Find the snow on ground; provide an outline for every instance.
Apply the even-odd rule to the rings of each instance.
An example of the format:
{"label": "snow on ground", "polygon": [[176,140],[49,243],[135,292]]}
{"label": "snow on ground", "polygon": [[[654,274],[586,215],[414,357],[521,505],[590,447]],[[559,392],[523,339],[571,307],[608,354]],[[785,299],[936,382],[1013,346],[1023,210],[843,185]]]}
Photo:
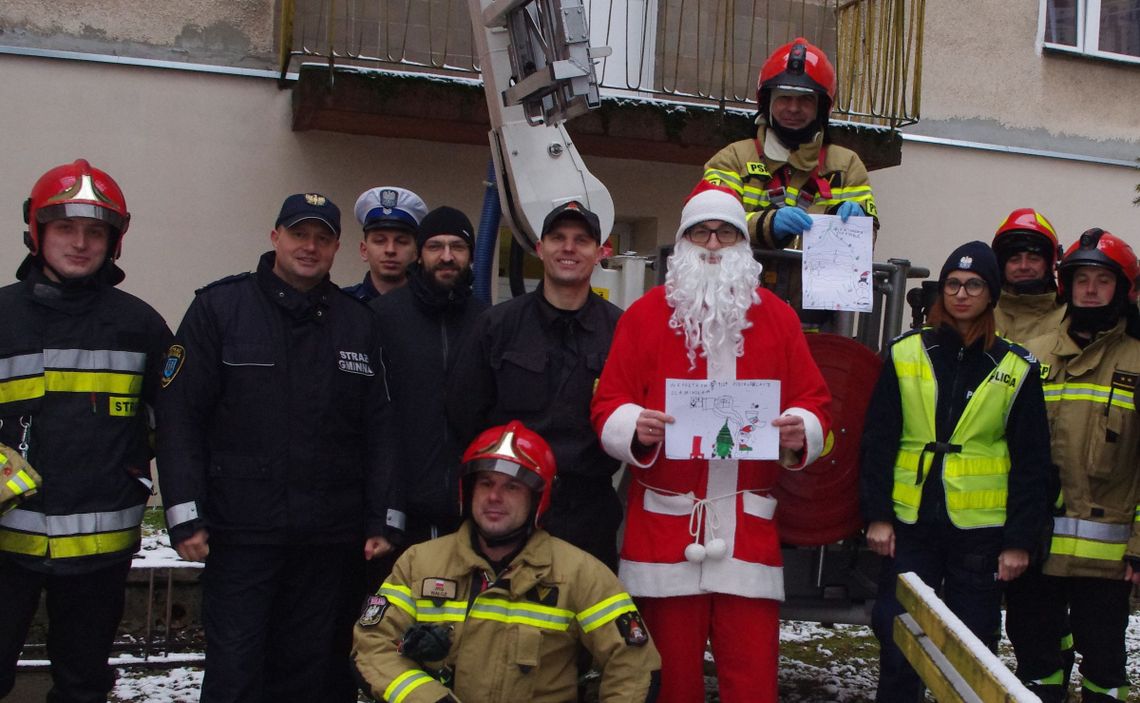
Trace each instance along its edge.
{"label": "snow on ground", "polygon": [[[841,624],[833,626],[801,621],[784,621],[781,625],[781,652],[779,668],[779,698],[782,703],[869,703],[873,701],[877,677],[878,644],[868,627]],[[119,679],[111,698],[112,703],[190,703],[197,700],[202,678],[201,667],[168,660],[169,669],[150,669],[131,665],[126,661],[120,661]],[[160,568],[179,560],[163,534],[147,536],[134,566],[144,568]],[[1133,682],[1140,683],[1140,614],[1133,614],[1127,634],[1129,675]],[[1007,641],[1003,640],[999,650],[1000,659],[1012,669],[1014,660]],[[710,678],[709,703],[716,703],[715,682]]]}

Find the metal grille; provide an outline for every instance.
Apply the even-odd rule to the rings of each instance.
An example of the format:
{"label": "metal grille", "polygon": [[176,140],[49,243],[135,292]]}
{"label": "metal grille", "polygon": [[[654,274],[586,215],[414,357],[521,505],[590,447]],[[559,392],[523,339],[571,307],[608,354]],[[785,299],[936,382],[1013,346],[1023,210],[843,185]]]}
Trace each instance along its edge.
{"label": "metal grille", "polygon": [[[822,47],[835,61],[840,83],[834,116],[895,128],[918,121],[923,0],[586,0],[593,46],[611,46],[613,54],[598,61],[597,72],[604,95],[633,95],[673,101],[710,102],[725,107],[755,110],[756,81],[760,65],[772,51],[799,35]],[[282,0],[281,72],[283,77],[295,58],[319,58],[332,66],[355,66],[416,71],[455,76],[472,76],[479,71],[473,52],[472,29],[465,0]]]}

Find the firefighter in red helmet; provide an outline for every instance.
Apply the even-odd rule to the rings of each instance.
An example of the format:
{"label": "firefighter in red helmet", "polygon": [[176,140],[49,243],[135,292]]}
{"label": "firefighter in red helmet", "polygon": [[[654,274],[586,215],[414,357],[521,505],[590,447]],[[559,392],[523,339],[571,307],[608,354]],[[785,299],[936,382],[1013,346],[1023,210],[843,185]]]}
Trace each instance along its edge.
{"label": "firefighter in red helmet", "polygon": [[[49,170],[36,181],[24,206],[28,254],[16,272],[18,282],[0,289],[0,432],[0,471],[9,493],[18,493],[0,517],[0,600],[5,610],[0,622],[0,699],[13,688],[18,658],[41,596],[46,591],[48,626],[47,646],[54,683],[48,699],[64,702],[104,700],[114,684],[114,671],[106,664],[123,610],[126,575],[140,542],[140,523],[151,492],[150,412],[171,334],[161,316],[143,301],[114,287],[124,276],[115,264],[130,218],[121,188],[109,175],[81,159]],[[38,491],[33,496],[20,474],[34,475],[27,467],[39,472]]]}
{"label": "firefighter in red helmet", "polygon": [[456,533],[408,548],[378,592],[366,601],[355,631],[354,661],[369,694],[378,700],[429,703],[454,700],[513,701],[577,699],[579,644],[587,649],[602,672],[599,696],[604,701],[655,701],[661,660],[631,597],[609,569],[587,553],[546,533],[542,526],[555,476],[555,458],[546,440],[517,421],[483,431],[464,454],[459,499],[465,520]]}
{"label": "firefighter in red helmet", "polygon": [[1055,228],[1045,216],[1033,208],[1019,208],[1010,213],[996,231],[991,246],[998,260],[1002,276],[1002,295],[993,313],[998,334],[1022,344],[1059,326],[1065,314],[1065,306],[1057,300],[1055,270],[1060,253],[1060,247]]}
{"label": "firefighter in red helmet", "polygon": [[[705,165],[703,180],[732,189],[741,198],[747,213],[749,235],[755,247],[779,250],[793,245],[811,225],[809,214],[838,214],[845,222],[851,215],[866,215],[878,217],[865,165],[854,152],[828,142],[827,124],[836,95],[836,71],[824,52],[804,39],[800,37],[774,51],[761,67],[757,91],[757,128],[754,138],[738,141],[720,150]],[[763,282],[797,309],[801,307],[799,262],[768,262]]]}
{"label": "firefighter in red helmet", "polygon": [[1130,613],[1129,594],[1140,581],[1140,523],[1135,519],[1140,501],[1140,483],[1136,479],[1136,467],[1140,460],[1140,419],[1134,402],[1140,370],[1140,341],[1127,334],[1127,324],[1136,318],[1137,280],[1140,270],[1134,250],[1119,238],[1096,227],[1085,232],[1067,251],[1058,268],[1060,296],[1069,308],[1060,328],[1027,343],[1040,362],[1051,435],[1052,462],[1059,468],[1061,489],[1041,578],[1029,587],[1007,594],[1007,629],[1017,657],[1017,675],[1047,703],[1066,700],[1064,687],[1067,665],[1057,644],[1071,625],[1073,644],[1081,656],[1082,703],[1126,700],[1130,689],[1126,671],[1125,633]]}

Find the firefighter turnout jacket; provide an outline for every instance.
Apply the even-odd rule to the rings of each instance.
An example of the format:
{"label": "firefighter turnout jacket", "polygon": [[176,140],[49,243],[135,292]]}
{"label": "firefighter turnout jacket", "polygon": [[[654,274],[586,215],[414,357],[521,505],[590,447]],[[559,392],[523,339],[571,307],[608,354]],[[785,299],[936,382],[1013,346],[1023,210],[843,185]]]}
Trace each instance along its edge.
{"label": "firefighter turnout jacket", "polygon": [[1140,559],[1140,530],[1137,526],[1137,507],[1140,500],[1140,423],[1134,397],[1140,372],[1140,342],[1126,334],[1124,319],[1082,349],[1068,334],[1069,326],[1067,319],[1060,329],[1031,341],[1028,346],[1040,359],[1042,380],[1051,431],[1053,461],[1059,466],[1064,514],[1055,518],[1049,556],[1043,568],[1046,575],[1119,579],[1125,575],[1125,557]]}
{"label": "firefighter turnout jacket", "polygon": [[[563,703],[577,699],[579,643],[589,651],[602,672],[599,701],[629,703],[655,700],[661,659],[630,597],[610,570],[588,554],[537,529],[522,550],[497,576],[486,559],[474,549],[472,522],[466,520],[456,533],[411,547],[399,560],[377,594],[369,599],[355,630],[354,662],[374,697],[392,703],[436,703],[450,695],[464,703],[495,702]],[[437,661],[416,661],[400,652],[398,647],[414,624],[450,627],[450,649]],[[452,681],[451,691],[440,679]]]}
{"label": "firefighter turnout jacket", "polygon": [[755,139],[737,141],[721,149],[705,164],[704,181],[730,188],[740,196],[747,214],[750,236],[755,245],[763,248],[778,249],[786,245],[777,241],[772,231],[771,220],[778,207],[798,206],[810,213],[832,214],[846,201],[857,202],[868,216],[877,217],[877,210],[865,166],[854,151],[832,144],[823,145],[822,135],[789,154],[785,162],[760,153],[759,145],[765,143],[766,126],[758,127]]}
{"label": "firefighter turnout jacket", "polygon": [[160,480],[173,544],[207,527],[211,541],[260,545],[349,543],[403,528],[402,515],[387,513],[389,481],[395,457],[390,448],[394,431],[377,326],[368,307],[337,288],[327,279],[306,294],[292,288],[273,273],[274,252],[262,256],[257,272],[233,276],[200,289],[186,313],[164,366],[158,411],[160,422],[168,423],[158,438]]}
{"label": "firefighter turnout jacket", "polygon": [[160,315],[144,302],[99,280],[76,286],[59,286],[33,265],[22,281],[0,289],[0,321],[5,333],[0,339],[0,443],[16,448],[26,441],[26,460],[43,477],[39,491],[0,518],[0,549],[33,570],[62,574],[83,573],[105,567],[111,562],[129,559],[139,546],[141,520],[153,487],[150,476],[152,411],[161,366],[172,335]]}
{"label": "firefighter turnout jacket", "polygon": [[1019,294],[1004,289],[994,311],[994,317],[997,333],[1005,338],[1024,345],[1037,337],[1056,331],[1061,325],[1067,309],[1066,305],[1058,302],[1055,291],[1039,294]]}

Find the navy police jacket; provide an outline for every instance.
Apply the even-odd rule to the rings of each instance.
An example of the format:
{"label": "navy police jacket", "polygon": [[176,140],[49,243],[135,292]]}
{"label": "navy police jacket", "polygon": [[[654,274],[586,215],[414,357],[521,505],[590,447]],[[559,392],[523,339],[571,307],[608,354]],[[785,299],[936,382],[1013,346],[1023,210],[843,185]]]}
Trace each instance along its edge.
{"label": "navy police jacket", "polygon": [[163,369],[157,414],[166,424],[158,442],[159,475],[172,542],[177,544],[201,528],[208,528],[211,542],[251,544],[344,544],[403,529],[398,515],[389,517],[386,506],[391,467],[391,411],[376,324],[368,307],[335,287],[328,279],[304,294],[274,275],[274,252],[262,256],[256,273],[229,277],[199,290],[183,320]]}

